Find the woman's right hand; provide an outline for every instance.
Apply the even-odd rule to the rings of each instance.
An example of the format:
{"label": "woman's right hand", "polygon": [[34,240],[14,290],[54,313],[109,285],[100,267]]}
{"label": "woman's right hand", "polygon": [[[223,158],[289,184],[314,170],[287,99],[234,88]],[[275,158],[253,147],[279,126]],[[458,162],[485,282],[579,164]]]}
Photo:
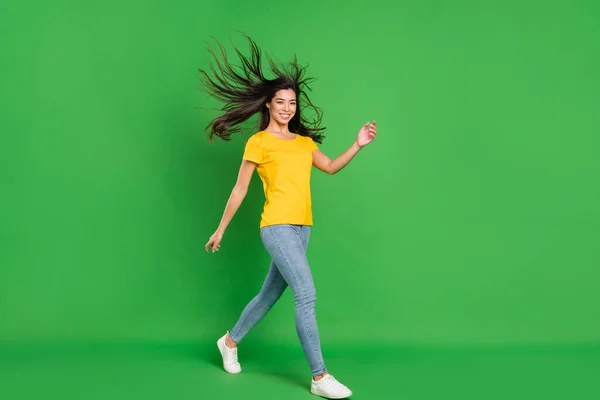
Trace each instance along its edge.
{"label": "woman's right hand", "polygon": [[212,248],[212,252],[218,251],[220,247],[220,243],[222,239],[223,235],[223,234],[217,231],[211,236],[205,246],[206,251],[208,252],[209,248]]}

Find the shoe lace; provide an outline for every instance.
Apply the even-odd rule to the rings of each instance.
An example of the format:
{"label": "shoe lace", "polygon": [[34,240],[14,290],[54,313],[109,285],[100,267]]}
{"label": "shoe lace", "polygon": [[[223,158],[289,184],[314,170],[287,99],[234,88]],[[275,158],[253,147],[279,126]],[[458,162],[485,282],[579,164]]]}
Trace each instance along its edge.
{"label": "shoe lace", "polygon": [[226,346],[227,357],[227,361],[228,365],[234,365],[238,363],[237,356],[237,347],[235,348],[229,348]]}
{"label": "shoe lace", "polygon": [[326,385],[333,387],[340,388],[345,388],[345,386],[338,381],[330,374],[326,377],[322,379],[324,380]]}

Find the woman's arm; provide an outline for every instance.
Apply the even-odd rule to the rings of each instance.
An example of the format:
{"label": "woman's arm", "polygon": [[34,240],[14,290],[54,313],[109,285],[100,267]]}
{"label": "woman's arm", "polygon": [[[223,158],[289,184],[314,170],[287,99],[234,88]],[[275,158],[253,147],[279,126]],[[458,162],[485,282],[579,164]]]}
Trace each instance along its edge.
{"label": "woman's arm", "polygon": [[319,150],[315,150],[313,153],[313,165],[320,170],[329,174],[332,175],[338,172],[346,166],[362,148],[372,142],[376,135],[376,122],[371,123],[366,123],[360,130],[354,143],[343,153],[333,160]]}
{"label": "woman's arm", "polygon": [[239,208],[247,193],[249,184],[253,173],[256,168],[257,164],[246,160],[243,160],[239,170],[238,177],[227,203],[221,220],[217,229],[206,244],[205,248],[207,252],[209,248],[212,248],[213,253],[219,250],[221,240],[228,225]]}
{"label": "woman's arm", "polygon": [[320,170],[329,174],[332,175],[338,172],[346,166],[354,157],[360,150],[360,147],[354,142],[350,148],[333,160],[332,161],[329,157],[319,150],[315,150],[313,153],[313,165]]}

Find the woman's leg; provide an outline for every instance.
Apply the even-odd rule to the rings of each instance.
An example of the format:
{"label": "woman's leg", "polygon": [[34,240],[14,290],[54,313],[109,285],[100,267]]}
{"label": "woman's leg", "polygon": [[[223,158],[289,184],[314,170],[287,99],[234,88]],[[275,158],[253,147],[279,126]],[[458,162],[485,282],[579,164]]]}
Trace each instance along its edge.
{"label": "woman's leg", "polygon": [[311,271],[306,256],[306,250],[310,233],[310,227],[306,226],[286,225],[267,226],[261,230],[261,237],[277,268],[293,292],[295,305],[296,330],[305,354],[308,360],[313,376],[323,375],[327,370],[322,355],[316,319],[315,307],[316,293]]}
{"label": "woman's leg", "polygon": [[239,343],[244,337],[257,323],[261,321],[271,308],[275,304],[287,287],[287,283],[280,273],[274,262],[271,262],[270,268],[260,291],[247,305],[243,311],[239,319],[235,325],[230,331],[229,336],[235,343]]}

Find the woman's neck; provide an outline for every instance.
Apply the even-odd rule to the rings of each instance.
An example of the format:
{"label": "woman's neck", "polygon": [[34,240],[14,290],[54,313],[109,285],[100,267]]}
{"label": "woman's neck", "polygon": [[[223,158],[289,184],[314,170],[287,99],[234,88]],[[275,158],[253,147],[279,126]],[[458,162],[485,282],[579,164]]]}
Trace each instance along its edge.
{"label": "woman's neck", "polygon": [[294,133],[290,132],[289,129],[289,125],[287,124],[279,124],[275,121],[271,120],[269,124],[265,130],[270,133],[276,134],[278,135],[287,136],[294,135]]}

